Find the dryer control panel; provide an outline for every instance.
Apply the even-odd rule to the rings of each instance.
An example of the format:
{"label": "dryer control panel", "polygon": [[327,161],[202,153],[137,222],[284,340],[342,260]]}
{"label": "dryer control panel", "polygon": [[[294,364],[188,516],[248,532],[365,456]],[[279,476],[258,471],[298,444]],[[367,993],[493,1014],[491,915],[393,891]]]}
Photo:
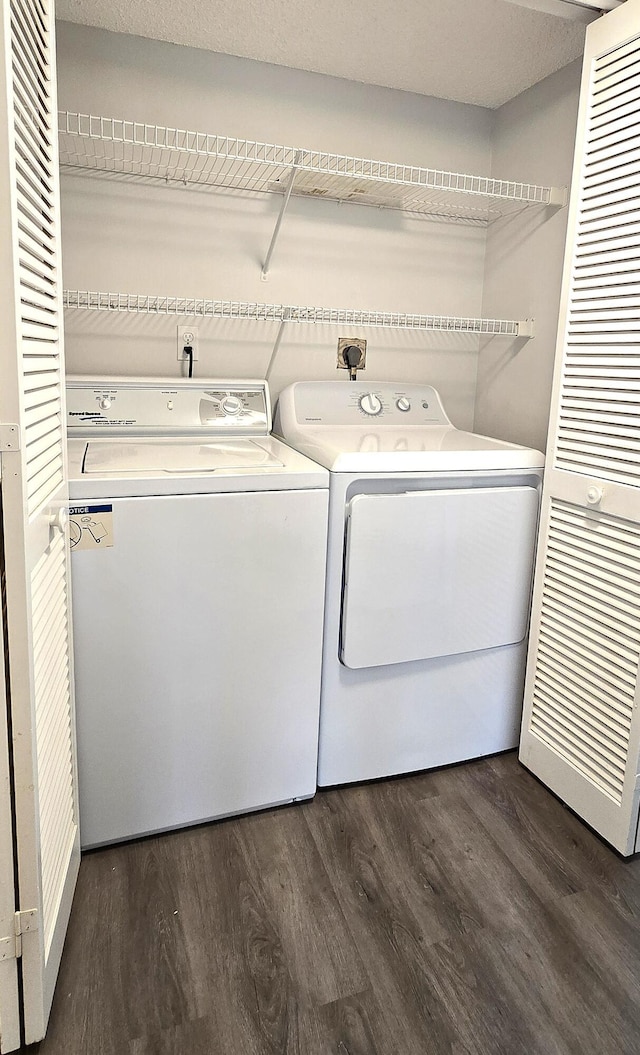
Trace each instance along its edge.
{"label": "dryer control panel", "polygon": [[79,377],[69,377],[67,381],[67,423],[70,436],[104,433],[134,435],[182,435],[239,434],[266,435],[271,431],[270,403],[267,382],[262,380],[253,381],[220,379],[203,380]]}
{"label": "dryer control panel", "polygon": [[277,431],[286,435],[292,423],[299,427],[309,426],[315,430],[365,427],[375,421],[376,429],[422,428],[429,426],[451,426],[438,394],[432,386],[392,382],[303,382],[295,383],[281,393],[278,408]]}

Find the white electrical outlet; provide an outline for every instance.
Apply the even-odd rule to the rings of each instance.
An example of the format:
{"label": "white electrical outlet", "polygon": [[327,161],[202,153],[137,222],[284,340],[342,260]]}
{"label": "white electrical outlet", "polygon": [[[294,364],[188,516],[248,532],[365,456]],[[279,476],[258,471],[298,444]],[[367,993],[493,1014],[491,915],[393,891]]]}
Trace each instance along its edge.
{"label": "white electrical outlet", "polygon": [[199,357],[198,332],[197,328],[192,325],[185,324],[177,326],[177,359],[180,361],[185,361],[189,358],[184,351],[185,346],[193,349],[192,361],[197,361]]}

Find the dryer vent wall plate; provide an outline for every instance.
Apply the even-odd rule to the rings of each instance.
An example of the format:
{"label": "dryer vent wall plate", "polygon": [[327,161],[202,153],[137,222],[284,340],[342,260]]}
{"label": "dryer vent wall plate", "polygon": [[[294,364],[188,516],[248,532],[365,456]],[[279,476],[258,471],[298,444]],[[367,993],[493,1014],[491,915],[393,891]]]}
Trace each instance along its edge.
{"label": "dryer vent wall plate", "polygon": [[[342,337],[338,339],[337,356],[337,368],[363,370],[366,366],[366,354],[367,340],[363,338]],[[345,353],[346,349],[354,346],[360,350],[360,357],[357,363],[351,365],[347,360]]]}

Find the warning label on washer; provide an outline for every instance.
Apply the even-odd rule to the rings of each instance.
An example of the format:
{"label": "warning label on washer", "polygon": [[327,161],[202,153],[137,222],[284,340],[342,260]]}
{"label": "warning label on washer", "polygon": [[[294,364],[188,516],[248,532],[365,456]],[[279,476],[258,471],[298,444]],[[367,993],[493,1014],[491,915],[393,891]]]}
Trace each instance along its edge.
{"label": "warning label on washer", "polygon": [[69,510],[69,522],[70,544],[72,550],[91,549],[102,549],[113,547],[114,543],[113,530],[113,504],[87,504],[85,505],[70,505]]}

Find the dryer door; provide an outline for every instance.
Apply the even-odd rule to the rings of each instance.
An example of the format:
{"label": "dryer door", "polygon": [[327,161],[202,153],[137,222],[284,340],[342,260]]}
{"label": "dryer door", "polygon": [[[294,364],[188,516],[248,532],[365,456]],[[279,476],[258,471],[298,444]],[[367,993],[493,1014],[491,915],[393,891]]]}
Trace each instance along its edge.
{"label": "dryer door", "polygon": [[538,509],[538,491],[531,486],[419,491],[399,494],[358,495],[351,500],[348,510],[341,637],[341,660],[347,667],[358,668],[420,660],[500,646],[522,641],[527,631],[533,558]]}

